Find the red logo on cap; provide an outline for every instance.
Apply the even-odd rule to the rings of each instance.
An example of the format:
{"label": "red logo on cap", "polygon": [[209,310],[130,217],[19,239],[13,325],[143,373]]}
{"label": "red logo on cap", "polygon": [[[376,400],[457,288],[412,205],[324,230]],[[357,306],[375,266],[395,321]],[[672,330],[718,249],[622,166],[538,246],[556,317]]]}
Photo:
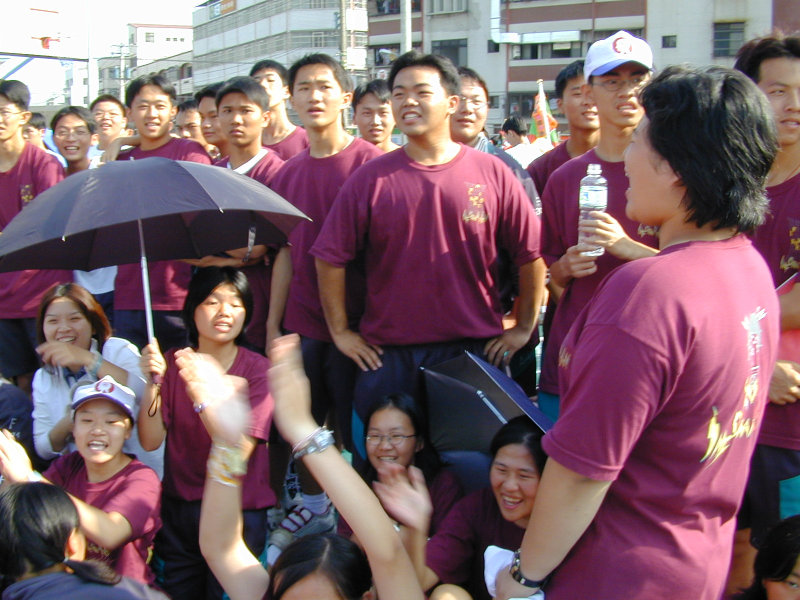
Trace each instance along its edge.
{"label": "red logo on cap", "polygon": [[628,38],[624,37],[619,37],[614,39],[612,43],[612,47],[614,51],[619,54],[628,54],[632,53],[633,49],[632,41]]}
{"label": "red logo on cap", "polygon": [[112,392],[116,387],[109,381],[99,380],[95,386],[95,390],[101,393],[107,394]]}

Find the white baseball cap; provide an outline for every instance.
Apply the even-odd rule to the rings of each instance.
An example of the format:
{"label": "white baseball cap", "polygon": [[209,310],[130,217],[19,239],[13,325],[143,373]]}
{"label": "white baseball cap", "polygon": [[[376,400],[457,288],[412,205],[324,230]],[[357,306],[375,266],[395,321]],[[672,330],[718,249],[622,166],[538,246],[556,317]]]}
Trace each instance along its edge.
{"label": "white baseball cap", "polygon": [[129,418],[134,421],[135,394],[131,389],[117,382],[111,376],[106,376],[99,380],[85,385],[78,385],[74,390],[72,403],[73,417],[74,419],[74,412],[83,404],[91,400],[100,398],[108,400],[119,406]]}
{"label": "white baseball cap", "polygon": [[636,37],[622,30],[606,38],[592,44],[587,53],[584,65],[584,75],[587,81],[591,75],[602,75],[627,62],[635,62],[641,64],[649,70],[653,70],[653,55],[652,50],[645,40]]}

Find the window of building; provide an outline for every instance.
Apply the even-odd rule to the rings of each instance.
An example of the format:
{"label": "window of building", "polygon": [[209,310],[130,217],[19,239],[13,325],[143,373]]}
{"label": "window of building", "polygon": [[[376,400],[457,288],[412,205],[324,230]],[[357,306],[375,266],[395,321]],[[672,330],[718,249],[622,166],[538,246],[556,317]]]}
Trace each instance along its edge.
{"label": "window of building", "polygon": [[426,4],[429,14],[437,14],[459,12],[465,12],[467,9],[467,0],[429,0]]}
{"label": "window of building", "polygon": [[489,108],[495,109],[500,108],[500,96],[496,95],[490,95],[489,100]]}
{"label": "window of building", "polygon": [[155,41],[155,34],[152,32],[146,32],[145,35],[145,42],[148,43],[154,43]]}
{"label": "window of building", "polygon": [[321,48],[325,46],[325,32],[312,32],[311,37],[311,46],[315,48]]}
{"label": "window of building", "polygon": [[498,53],[499,51],[500,45],[492,40],[490,38],[487,42],[487,53]]}
{"label": "window of building", "polygon": [[677,35],[667,35],[662,37],[662,48],[677,48]]}
{"label": "window of building", "polygon": [[456,66],[467,65],[467,39],[455,39],[453,40],[437,40],[432,42],[431,50],[433,54],[438,54],[450,58]]}
{"label": "window of building", "polygon": [[745,22],[731,22],[727,23],[714,23],[713,52],[713,57],[729,57],[734,56],[745,40]]}

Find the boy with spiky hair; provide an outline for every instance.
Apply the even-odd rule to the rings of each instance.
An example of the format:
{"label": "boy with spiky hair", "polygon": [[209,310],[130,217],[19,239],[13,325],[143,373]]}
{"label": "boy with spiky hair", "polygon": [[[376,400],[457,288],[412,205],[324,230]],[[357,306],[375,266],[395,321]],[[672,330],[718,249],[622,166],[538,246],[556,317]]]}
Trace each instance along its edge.
{"label": "boy with spiky hair", "polygon": [[90,161],[89,154],[96,129],[96,124],[89,110],[81,106],[66,106],[58,111],[51,120],[51,128],[53,132],[53,140],[58,150],[67,163],[65,171],[69,175],[90,168]]}
{"label": "boy with spiky hair", "polygon": [[[308,135],[310,146],[289,159],[273,181],[272,188],[309,216],[311,221],[300,223],[289,235],[289,245],[280,249],[274,265],[267,327],[269,340],[279,336],[281,328],[301,334],[304,364],[311,383],[313,415],[321,425],[332,411],[337,428],[348,442],[349,426],[355,365],[336,348],[326,324],[320,299],[314,258],[309,252],[338,193],[347,178],[361,165],[384,153],[375,146],[348,134],[342,123],[342,112],[350,107],[352,85],[349,77],[337,61],[325,54],[310,54],[293,63],[288,75],[292,103]],[[303,500],[272,535],[273,557],[279,546],[285,546],[292,536],[325,530],[333,531],[335,527],[328,498],[309,474],[300,471]],[[348,271],[349,306],[348,321],[354,328],[360,316],[363,281],[357,270]]]}
{"label": "boy with spiky hair", "polygon": [[387,153],[400,147],[390,139],[395,126],[395,123],[391,108],[389,90],[385,80],[376,79],[357,86],[353,95],[353,105],[354,121],[362,138],[378,147]]}
{"label": "boy with spiky hair", "polygon": [[262,139],[263,145],[278,154],[282,159],[287,160],[309,146],[308,135],[304,129],[293,124],[289,119],[287,114],[286,101],[290,96],[290,87],[288,83],[288,70],[275,60],[264,59],[256,63],[250,70],[250,76],[266,90],[270,101],[269,109],[272,117],[268,126],[264,128]]}
{"label": "boy with spiky hair", "polygon": [[[117,160],[136,160],[152,157],[159,157],[210,164],[210,159],[204,148],[194,140],[175,138],[170,135],[173,119],[177,110],[174,104],[176,97],[174,87],[161,76],[155,75],[135,79],[127,86],[125,97],[128,120],[134,123],[140,138],[140,146],[121,151]],[[191,273],[189,265],[178,261],[156,261],[149,265],[154,330],[161,349],[165,350],[185,344],[185,329],[180,315]],[[119,265],[115,282],[114,319],[116,334],[142,348],[149,342],[146,331],[144,297],[139,265]]]}
{"label": "boy with spiky hair", "polygon": [[97,146],[98,150],[105,151],[111,142],[122,136],[127,125],[126,108],[124,104],[117,98],[110,94],[104,94],[97,97],[91,104],[89,108],[97,125],[97,135],[98,139]]}
{"label": "boy with spiky hair", "polygon": [[[29,111],[30,94],[26,85],[16,80],[0,80],[0,231],[4,228],[23,207],[40,193],[63,179],[63,169],[57,160],[40,148],[26,142],[21,131],[32,115]],[[29,270],[0,274],[0,374],[14,380],[19,387],[29,393],[33,373],[38,366],[35,337],[35,320],[41,295],[54,284],[72,280],[71,273],[67,271]]]}

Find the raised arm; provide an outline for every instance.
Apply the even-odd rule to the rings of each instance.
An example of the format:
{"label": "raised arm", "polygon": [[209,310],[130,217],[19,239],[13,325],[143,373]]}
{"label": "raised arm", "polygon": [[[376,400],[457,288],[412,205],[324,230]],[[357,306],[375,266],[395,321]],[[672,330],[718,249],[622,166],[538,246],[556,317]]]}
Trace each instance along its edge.
{"label": "raised arm", "polygon": [[141,360],[141,371],[147,379],[137,419],[137,425],[139,440],[143,450],[152,451],[156,449],[163,443],[166,436],[166,430],[162,415],[162,399],[160,394],[161,386],[153,382],[151,374],[156,374],[162,379],[166,371],[166,362],[159,348],[158,343],[155,339],[143,349]]}

